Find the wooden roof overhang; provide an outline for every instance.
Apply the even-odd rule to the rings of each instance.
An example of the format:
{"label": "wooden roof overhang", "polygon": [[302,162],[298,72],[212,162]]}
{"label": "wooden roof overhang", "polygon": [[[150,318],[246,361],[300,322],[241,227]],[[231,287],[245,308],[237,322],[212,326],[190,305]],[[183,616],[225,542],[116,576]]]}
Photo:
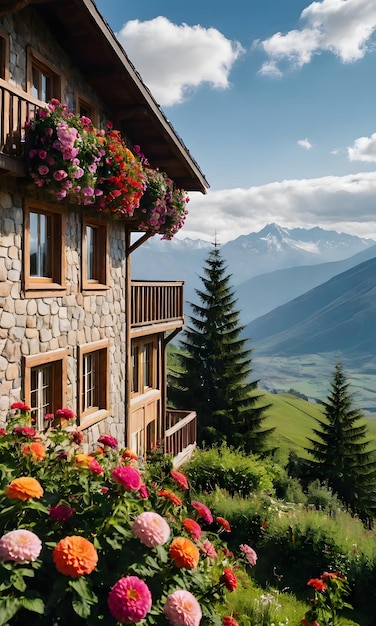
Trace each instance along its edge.
{"label": "wooden roof overhang", "polygon": [[123,128],[132,144],[138,144],[147,156],[152,166],[164,170],[174,181],[177,187],[190,191],[198,191],[205,193],[209,185],[195,160],[162,111],[106,21],[99,12],[93,0],[0,0],[0,15],[33,7],[45,22],[57,40],[98,95],[112,113],[114,125]]}

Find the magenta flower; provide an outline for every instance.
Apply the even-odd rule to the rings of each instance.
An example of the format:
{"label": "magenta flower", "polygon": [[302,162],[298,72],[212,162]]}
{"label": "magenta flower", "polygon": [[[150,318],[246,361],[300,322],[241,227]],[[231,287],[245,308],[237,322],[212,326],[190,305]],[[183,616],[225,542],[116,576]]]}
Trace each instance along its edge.
{"label": "magenta flower", "polygon": [[152,548],[166,543],[170,536],[170,528],[166,520],[157,513],[147,511],[140,514],[132,524],[132,532],[142,543],[148,547]]}
{"label": "magenta flower", "polygon": [[0,559],[3,561],[13,561],[16,563],[28,563],[37,559],[42,549],[42,543],[38,536],[32,532],[25,529],[20,529],[18,530],[11,531],[2,536],[0,540]]}
{"label": "magenta flower", "polygon": [[58,505],[51,507],[49,511],[49,517],[55,521],[66,522],[71,518],[76,511],[76,509],[67,505],[63,504],[58,504]]}
{"label": "magenta flower", "polygon": [[241,544],[239,547],[240,549],[245,555],[247,559],[251,566],[255,566],[257,561],[257,555],[256,553],[249,545],[245,544]]}
{"label": "magenta flower", "polygon": [[150,610],[152,605],[152,597],[148,586],[139,578],[135,576],[126,576],[117,581],[109,593],[108,600],[108,606],[113,617],[122,624],[127,623],[136,623],[142,620]]}
{"label": "magenta flower", "polygon": [[116,448],[118,444],[118,443],[116,438],[106,434],[102,434],[98,439],[98,442],[104,445],[105,446],[112,448]]}
{"label": "magenta flower", "polygon": [[90,462],[88,466],[88,469],[92,472],[99,475],[100,474],[104,473],[104,469],[103,468],[99,463],[96,458],[93,458]]}
{"label": "magenta flower", "polygon": [[139,497],[143,499],[149,499],[150,494],[149,493],[148,489],[145,484],[141,484],[139,491]]}
{"label": "magenta flower", "polygon": [[40,165],[38,168],[38,173],[42,176],[46,175],[49,171],[49,168],[45,165]]}
{"label": "magenta flower", "polygon": [[195,597],[188,590],[178,590],[167,596],[163,611],[166,617],[172,626],[198,626],[201,620],[202,614],[201,608]]}
{"label": "magenta flower", "polygon": [[112,473],[112,477],[115,481],[123,486],[125,490],[130,491],[138,490],[141,486],[141,478],[139,472],[134,468],[130,466],[123,467],[119,466],[114,469]]}
{"label": "magenta flower", "polygon": [[67,172],[65,170],[59,169],[61,170],[57,170],[53,173],[53,177],[56,181],[60,181],[64,179],[68,176]]}
{"label": "magenta flower", "polygon": [[28,438],[32,438],[35,436],[36,432],[34,428],[26,426],[18,426],[20,427],[16,427],[12,430],[14,435],[23,436]]}
{"label": "magenta flower", "polygon": [[213,518],[212,514],[207,506],[202,503],[196,501],[192,501],[191,503],[193,507],[197,512],[198,513],[198,517],[203,519],[203,520],[209,524],[213,523]]}

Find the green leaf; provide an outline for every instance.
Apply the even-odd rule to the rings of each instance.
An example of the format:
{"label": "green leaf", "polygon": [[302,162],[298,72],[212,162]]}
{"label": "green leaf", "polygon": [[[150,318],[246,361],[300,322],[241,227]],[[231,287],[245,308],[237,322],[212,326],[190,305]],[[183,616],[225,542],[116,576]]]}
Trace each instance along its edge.
{"label": "green leaf", "polygon": [[90,605],[81,599],[77,597],[72,600],[72,605],[74,610],[77,615],[83,619],[87,619],[90,615],[91,609],[90,610]]}
{"label": "green leaf", "polygon": [[22,604],[25,609],[29,611],[37,613],[43,615],[45,606],[43,600],[40,598],[24,597],[22,600]]}
{"label": "green leaf", "polygon": [[13,617],[22,606],[22,599],[14,597],[4,597],[0,599],[0,626],[2,626],[12,619]]}
{"label": "green leaf", "polygon": [[83,577],[78,577],[80,578],[74,579],[69,581],[69,586],[84,600],[90,604],[95,604],[98,599],[96,595],[91,588],[87,580]]}

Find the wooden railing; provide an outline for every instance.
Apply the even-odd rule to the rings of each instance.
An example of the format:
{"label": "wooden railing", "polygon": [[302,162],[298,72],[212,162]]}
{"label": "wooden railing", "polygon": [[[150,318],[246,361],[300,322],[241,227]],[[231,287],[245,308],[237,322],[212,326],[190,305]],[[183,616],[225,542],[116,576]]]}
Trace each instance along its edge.
{"label": "wooden railing", "polygon": [[24,165],[20,158],[24,155],[25,135],[25,122],[34,118],[38,108],[46,108],[46,104],[21,90],[21,89],[9,83],[4,79],[0,79],[0,167],[6,169],[19,175],[25,173]]}
{"label": "wooden railing", "polygon": [[183,323],[184,319],[183,282],[160,282],[138,281],[131,281],[131,323],[132,327],[137,327],[152,324],[172,322],[176,322]]}
{"label": "wooden railing", "polygon": [[176,468],[190,457],[196,446],[197,430],[197,417],[195,411],[183,411],[167,409],[166,414],[167,428],[165,432],[164,443],[165,454],[173,454],[173,463]]}

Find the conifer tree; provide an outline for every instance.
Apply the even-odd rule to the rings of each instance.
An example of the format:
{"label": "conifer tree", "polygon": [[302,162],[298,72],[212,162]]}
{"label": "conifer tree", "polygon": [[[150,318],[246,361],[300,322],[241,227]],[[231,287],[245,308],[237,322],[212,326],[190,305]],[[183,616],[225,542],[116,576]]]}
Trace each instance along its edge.
{"label": "conifer tree", "polygon": [[209,445],[224,441],[233,446],[257,453],[265,451],[267,435],[273,430],[262,427],[267,407],[260,404],[260,394],[255,393],[259,381],[250,382],[251,366],[251,350],[247,348],[247,340],[240,336],[244,327],[239,324],[239,312],[235,310],[236,300],[230,284],[231,275],[226,274],[227,267],[220,253],[219,245],[215,241],[203,267],[204,276],[200,277],[204,288],[195,290],[201,304],[191,304],[192,314],[184,331],[179,354],[180,372],[174,371],[170,377],[170,398],[177,407],[194,409],[198,414],[198,443]]}
{"label": "conifer tree", "polygon": [[357,512],[364,518],[373,517],[376,510],[376,461],[375,450],[370,449],[370,441],[367,437],[368,429],[361,411],[353,407],[353,400],[352,395],[349,391],[349,384],[343,371],[342,365],[338,362],[335,367],[332,378],[331,389],[326,401],[323,402],[325,419],[315,418],[320,426],[312,431],[317,438],[309,440],[311,447],[306,449],[314,459],[310,462],[312,476],[328,482],[329,486],[338,496],[353,512]]}

